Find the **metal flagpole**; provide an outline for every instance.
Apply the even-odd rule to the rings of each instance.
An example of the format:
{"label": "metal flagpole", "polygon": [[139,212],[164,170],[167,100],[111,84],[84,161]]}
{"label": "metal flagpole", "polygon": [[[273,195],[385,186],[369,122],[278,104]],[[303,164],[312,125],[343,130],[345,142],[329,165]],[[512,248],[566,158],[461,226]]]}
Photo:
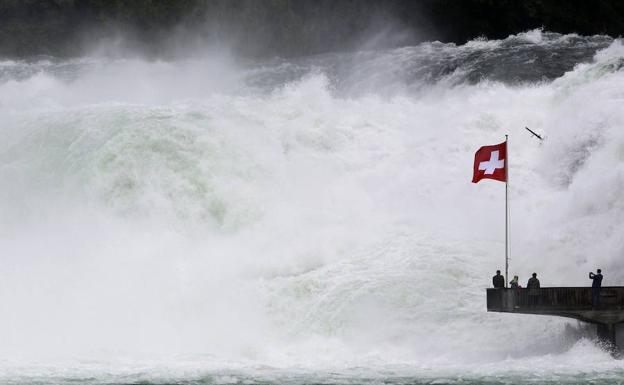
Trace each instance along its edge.
{"label": "metal flagpole", "polygon": [[508,272],[509,250],[508,241],[509,235],[508,226],[508,215],[509,211],[508,204],[508,192],[509,170],[508,166],[509,162],[509,155],[508,136],[506,133],[505,148],[506,146],[505,163],[505,219],[505,286],[507,289],[509,284],[508,277]]}

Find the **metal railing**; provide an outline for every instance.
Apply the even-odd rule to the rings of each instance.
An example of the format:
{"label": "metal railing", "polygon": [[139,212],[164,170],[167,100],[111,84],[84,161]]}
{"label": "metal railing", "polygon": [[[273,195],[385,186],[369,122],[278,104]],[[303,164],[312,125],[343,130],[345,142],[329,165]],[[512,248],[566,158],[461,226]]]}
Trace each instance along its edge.
{"label": "metal railing", "polygon": [[620,310],[624,309],[624,287],[604,287],[600,289],[599,297],[600,299],[599,304],[592,304],[592,287],[549,287],[551,288],[529,289],[522,288],[518,289],[487,289],[487,309],[494,311],[512,311],[522,309],[551,310],[566,311],[601,309],[610,310]]}

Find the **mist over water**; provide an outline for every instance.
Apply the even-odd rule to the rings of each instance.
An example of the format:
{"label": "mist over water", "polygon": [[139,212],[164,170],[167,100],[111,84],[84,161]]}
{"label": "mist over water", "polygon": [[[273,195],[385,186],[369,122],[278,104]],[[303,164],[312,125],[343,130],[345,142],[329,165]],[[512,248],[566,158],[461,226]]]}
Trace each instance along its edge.
{"label": "mist over water", "polygon": [[[414,383],[459,377],[487,382],[545,379],[568,381],[619,381],[624,367],[593,343],[592,328],[558,318],[486,313],[484,291],[496,269],[504,267],[504,185],[492,181],[470,184],[474,151],[482,145],[500,143],[509,133],[512,255],[510,275],[518,274],[523,284],[535,270],[544,286],[588,284],[587,272],[602,267],[607,287],[623,283],[624,163],[624,47],[622,41],[600,36],[560,35],[536,30],[497,41],[474,40],[462,46],[435,42],[390,50],[332,54],[288,60],[244,61],[224,52],[171,61],[91,57],[70,61],[0,62],[0,314],[0,381],[84,378],[94,382],[143,381],[251,382],[276,380],[292,383],[396,380]],[[525,125],[548,137],[541,143],[524,131]]]}

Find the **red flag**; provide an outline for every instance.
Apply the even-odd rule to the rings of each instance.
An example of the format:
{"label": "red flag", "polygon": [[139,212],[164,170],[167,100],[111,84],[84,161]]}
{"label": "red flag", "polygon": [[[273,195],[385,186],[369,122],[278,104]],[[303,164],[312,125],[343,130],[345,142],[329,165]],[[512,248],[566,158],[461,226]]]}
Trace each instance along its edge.
{"label": "red flag", "polygon": [[475,154],[474,166],[474,170],[472,182],[476,183],[483,179],[492,179],[504,182],[506,182],[507,178],[506,172],[507,148],[506,142],[495,145],[481,147]]}

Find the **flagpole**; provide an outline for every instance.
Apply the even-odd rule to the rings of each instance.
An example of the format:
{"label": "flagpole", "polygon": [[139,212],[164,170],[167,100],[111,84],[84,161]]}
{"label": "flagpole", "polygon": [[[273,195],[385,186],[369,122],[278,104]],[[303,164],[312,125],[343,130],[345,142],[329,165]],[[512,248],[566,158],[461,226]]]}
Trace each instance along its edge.
{"label": "flagpole", "polygon": [[508,165],[509,163],[509,155],[508,136],[506,133],[505,138],[506,138],[505,143],[506,152],[505,157],[505,287],[508,288],[508,277],[509,247],[508,245],[509,237],[508,212],[509,214],[508,193],[509,169]]}

